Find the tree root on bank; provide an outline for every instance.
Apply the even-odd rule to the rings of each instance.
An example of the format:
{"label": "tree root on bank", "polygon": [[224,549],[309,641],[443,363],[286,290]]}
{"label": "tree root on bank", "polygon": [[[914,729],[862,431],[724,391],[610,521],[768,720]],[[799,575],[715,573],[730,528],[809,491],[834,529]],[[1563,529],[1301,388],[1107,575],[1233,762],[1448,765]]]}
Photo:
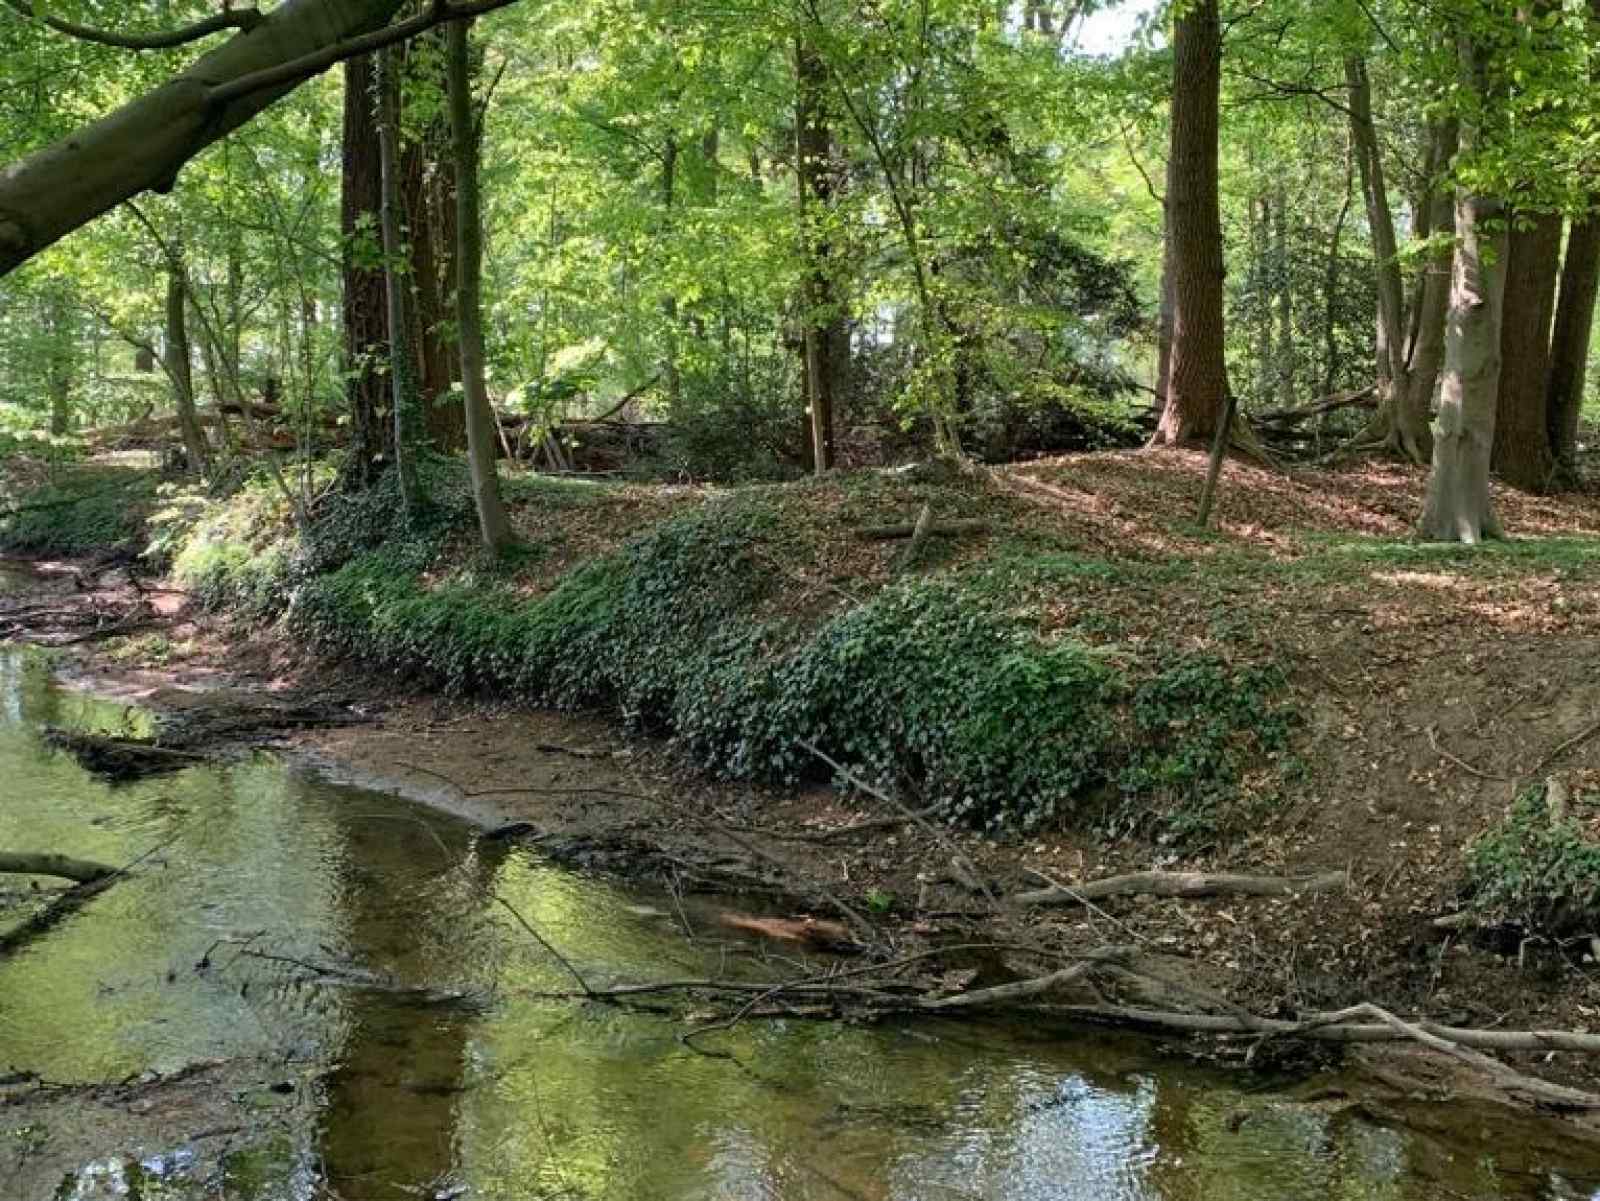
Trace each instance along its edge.
{"label": "tree root on bank", "polygon": [[1200,899],[1225,895],[1269,897],[1282,897],[1349,888],[1348,872],[1339,871],[1304,877],[1283,877],[1185,872],[1147,871],[1089,881],[1076,886],[1056,885],[1048,888],[1012,894],[1006,898],[1009,904],[1020,907],[1082,904],[1107,897],[1144,894],[1177,899]]}

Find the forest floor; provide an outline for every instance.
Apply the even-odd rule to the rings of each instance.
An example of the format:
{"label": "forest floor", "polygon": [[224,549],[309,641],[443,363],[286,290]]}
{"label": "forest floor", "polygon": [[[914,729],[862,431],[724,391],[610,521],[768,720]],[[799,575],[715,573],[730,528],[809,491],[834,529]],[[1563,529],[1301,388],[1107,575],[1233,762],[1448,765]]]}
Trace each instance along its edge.
{"label": "forest floor", "polygon": [[[1503,823],[1519,793],[1553,778],[1567,791],[1572,822],[1600,842],[1600,498],[1538,498],[1503,490],[1495,498],[1509,540],[1472,549],[1414,544],[1408,537],[1422,500],[1423,474],[1388,464],[1286,475],[1230,463],[1212,530],[1192,525],[1205,457],[1180,451],[1074,455],[954,478],[871,472],[830,482],[771,486],[792,554],[778,566],[790,585],[765,602],[789,622],[816,624],[909,573],[956,574],[1021,553],[1052,565],[1009,600],[1043,631],[1092,641],[1109,657],[1204,651],[1232,662],[1280,664],[1298,720],[1289,742],[1238,779],[1241,820],[1182,834],[1131,818],[1106,794],[1024,836],[903,822],[840,834],[848,823],[900,813],[867,793],[715,782],[671,742],[630,737],[614,721],[438,692],[407,674],[376,680],[371,665],[318,657],[276,627],[202,611],[177,593],[136,592],[123,569],[87,572],[82,558],[32,557],[40,592],[112,615],[143,604],[140,628],[93,641],[74,671],[87,685],[153,701],[221,683],[354,703],[376,722],[295,734],[287,742],[355,779],[444,806],[491,827],[524,821],[547,849],[583,867],[713,879],[721,868],[765,876],[818,918],[863,913],[898,950],[974,929],[1067,949],[1127,943],[1256,1014],[1287,1017],[1366,1001],[1452,1026],[1600,1030],[1600,966],[1582,923],[1553,934],[1503,921],[1435,926],[1466,907],[1466,849]],[[547,594],[570,569],[624,545],[653,522],[715,502],[723,491],[696,487],[571,485],[558,505],[544,491],[512,496],[518,530],[545,549],[515,573],[519,595]],[[1113,898],[1093,907],[993,911],[988,896],[1151,869],[1292,876],[1346,869],[1347,891],[1273,898]],[[866,540],[851,532],[867,523],[912,523],[926,502],[936,518],[982,522],[982,528],[931,540],[919,564],[903,563],[905,541]],[[1471,1091],[1461,1072],[1406,1056],[1401,1090],[1431,1096]],[[1577,1058],[1521,1059],[1545,1075],[1594,1086],[1600,1066]],[[442,577],[472,554],[466,538],[430,570]]]}

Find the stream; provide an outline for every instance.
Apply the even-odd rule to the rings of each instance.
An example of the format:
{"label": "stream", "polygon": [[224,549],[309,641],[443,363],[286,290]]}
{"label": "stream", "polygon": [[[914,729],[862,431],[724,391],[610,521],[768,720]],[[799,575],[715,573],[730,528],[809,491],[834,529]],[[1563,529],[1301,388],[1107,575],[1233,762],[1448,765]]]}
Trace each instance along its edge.
{"label": "stream", "polygon": [[[683,1045],[683,1019],[518,995],[572,986],[566,971],[521,930],[497,897],[516,909],[594,982],[760,971],[771,949],[715,925],[719,903],[618,887],[542,863],[535,854],[479,841],[465,822],[403,800],[338,783],[272,754],[111,787],[39,740],[44,724],[138,736],[151,728],[149,714],[57,685],[43,657],[0,648],[0,848],[55,851],[122,865],[159,847],[125,880],[0,964],[0,1078],[25,1071],[53,1083],[116,1081],[200,1069],[178,1094],[0,1106],[0,1200],[121,1197],[381,1201],[554,1198],[674,1199],[1220,1201],[1600,1197],[1600,1157],[1537,1122],[1459,1106],[1431,1125],[1385,1120],[1384,1111],[1343,1101],[1295,1102],[1263,1078],[1197,1067],[1151,1041],[1012,1022],[859,1026],[794,1020],[745,1023]],[[307,981],[307,962],[351,964],[407,984],[470,991],[468,999],[435,1005],[395,991]],[[27,906],[26,881],[0,876],[0,931]]]}

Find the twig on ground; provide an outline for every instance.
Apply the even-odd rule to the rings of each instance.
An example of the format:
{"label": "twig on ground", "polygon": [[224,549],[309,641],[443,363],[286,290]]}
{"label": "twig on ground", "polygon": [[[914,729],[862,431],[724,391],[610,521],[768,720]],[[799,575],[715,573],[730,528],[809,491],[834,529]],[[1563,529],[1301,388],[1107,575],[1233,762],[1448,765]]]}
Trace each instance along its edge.
{"label": "twig on ground", "polygon": [[1472,775],[1485,780],[1496,781],[1506,781],[1508,777],[1483,771],[1475,767],[1456,756],[1439,744],[1437,726],[1429,725],[1425,731],[1431,748],[1444,759]]}
{"label": "twig on ground", "polygon": [[1349,874],[1343,871],[1329,872],[1307,877],[1281,877],[1185,872],[1147,871],[1089,881],[1070,888],[1060,885],[1047,889],[1011,894],[1006,900],[1014,906],[1079,904],[1111,896],[1144,894],[1181,899],[1198,899],[1224,895],[1283,897],[1348,888]]}
{"label": "twig on ground", "polygon": [[1542,759],[1527,775],[1538,777],[1546,768],[1569,751],[1600,734],[1600,721],[1597,721],[1559,745]]}

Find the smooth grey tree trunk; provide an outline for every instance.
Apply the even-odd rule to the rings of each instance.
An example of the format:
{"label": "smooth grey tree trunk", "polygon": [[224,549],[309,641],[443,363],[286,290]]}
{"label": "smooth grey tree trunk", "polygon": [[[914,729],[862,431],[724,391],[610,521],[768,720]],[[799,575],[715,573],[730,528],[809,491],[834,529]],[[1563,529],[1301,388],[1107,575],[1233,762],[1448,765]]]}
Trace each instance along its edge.
{"label": "smooth grey tree trunk", "polygon": [[[1445,368],[1429,484],[1419,532],[1425,540],[1473,544],[1502,534],[1491,507],[1489,481],[1501,366],[1500,342],[1507,250],[1503,202],[1458,189],[1455,222],[1457,239],[1445,336]],[[1482,103],[1486,92],[1483,52],[1469,36],[1462,36],[1459,49],[1463,86]],[[1464,151],[1471,152],[1477,131],[1464,121],[1461,134]]]}
{"label": "smooth grey tree trunk", "polygon": [[492,555],[510,539],[510,527],[500,493],[496,464],[495,421],[487,393],[481,299],[483,245],[479,169],[479,139],[472,106],[469,59],[469,21],[455,21],[448,26],[446,65],[456,182],[456,263],[457,273],[456,312],[470,477],[482,543]]}
{"label": "smooth grey tree trunk", "polygon": [[170,190],[182,166],[201,150],[243,124],[297,86],[289,82],[216,103],[212,95],[219,86],[298,59],[387,23],[403,6],[403,0],[285,0],[253,30],[233,36],[172,79],[49,146],[0,169],[0,277],[70,232],[144,190]]}
{"label": "smooth grey tree trunk", "polygon": [[1567,244],[1551,348],[1547,412],[1549,435],[1556,461],[1558,486],[1572,488],[1580,482],[1577,460],[1577,439],[1600,272],[1600,217],[1591,214],[1572,224]]}

